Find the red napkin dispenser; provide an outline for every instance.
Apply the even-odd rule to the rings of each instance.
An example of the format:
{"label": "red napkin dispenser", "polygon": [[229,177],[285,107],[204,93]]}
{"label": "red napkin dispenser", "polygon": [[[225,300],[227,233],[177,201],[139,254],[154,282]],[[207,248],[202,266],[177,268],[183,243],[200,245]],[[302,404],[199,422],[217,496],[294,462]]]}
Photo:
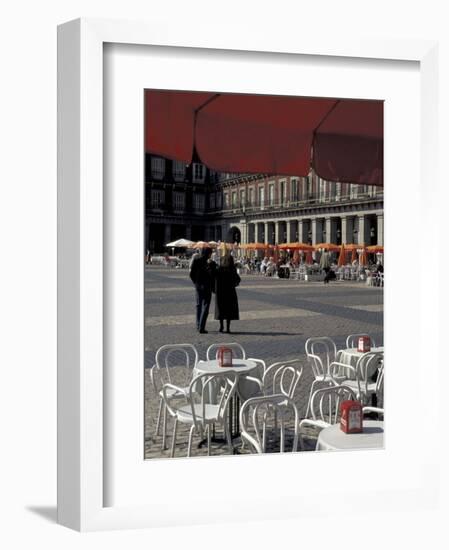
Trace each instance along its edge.
{"label": "red napkin dispenser", "polygon": [[358,340],[358,351],[361,352],[366,353],[364,352],[369,352],[371,348],[371,341],[369,336],[360,336]]}
{"label": "red napkin dispenser", "polygon": [[359,401],[351,400],[346,400],[341,403],[340,411],[341,413],[340,423],[340,427],[342,431],[349,434],[354,433],[359,433],[363,432],[363,419],[362,406]]}
{"label": "red napkin dispenser", "polygon": [[220,367],[232,367],[233,361],[232,353],[232,349],[225,347],[220,347],[217,354],[218,362]]}

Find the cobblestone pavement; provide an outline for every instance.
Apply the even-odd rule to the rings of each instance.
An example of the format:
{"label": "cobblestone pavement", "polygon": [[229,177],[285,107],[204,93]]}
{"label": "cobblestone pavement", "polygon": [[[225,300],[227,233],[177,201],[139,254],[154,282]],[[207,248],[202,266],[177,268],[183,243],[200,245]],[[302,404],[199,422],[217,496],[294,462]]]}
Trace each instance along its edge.
{"label": "cobblestone pavement", "polygon": [[[383,345],[383,288],[369,287],[362,283],[339,281],[325,285],[320,282],[311,282],[266,278],[259,275],[244,275],[238,290],[241,321],[234,321],[231,326],[232,335],[218,333],[218,322],[213,319],[214,305],[212,300],[207,326],[208,334],[199,334],[195,327],[195,302],[194,289],[187,270],[148,266],[145,276],[145,458],[160,458],[169,456],[169,450],[162,450],[162,437],[154,437],[159,401],[152,388],[150,380],[150,369],[154,362],[156,349],[165,344],[191,343],[198,349],[200,359],[206,359],[206,348],[213,343],[239,342],[246,350],[247,356],[263,359],[268,365],[276,361],[298,358],[304,362],[304,369],[295,400],[298,405],[301,418],[305,415],[308,394],[313,376],[305,360],[304,342],[311,336],[331,336],[339,348],[344,348],[347,335],[354,333],[369,333],[379,345]],[[175,457],[186,456],[187,446],[188,426],[178,426],[177,443]],[[200,440],[196,435],[193,440],[192,455],[197,456],[207,456],[206,446],[198,446]],[[212,455],[228,453],[228,447],[221,443],[212,443]],[[171,372],[173,383],[181,383],[184,370],[174,367]],[[167,444],[171,444],[172,423],[169,419]],[[273,441],[271,450],[276,450],[277,441]]]}

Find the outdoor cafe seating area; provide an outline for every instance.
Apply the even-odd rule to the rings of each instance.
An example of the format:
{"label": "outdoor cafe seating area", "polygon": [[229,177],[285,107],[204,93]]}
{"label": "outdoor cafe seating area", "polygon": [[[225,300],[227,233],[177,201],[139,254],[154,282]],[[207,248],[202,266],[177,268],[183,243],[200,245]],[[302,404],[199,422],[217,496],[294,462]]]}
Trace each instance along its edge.
{"label": "outdoor cafe seating area", "polygon": [[290,279],[307,282],[322,281],[327,269],[331,273],[330,280],[360,282],[364,283],[368,286],[384,286],[384,272],[379,267],[383,262],[384,247],[379,245],[366,246],[362,244],[343,244],[321,243],[314,245],[303,243],[286,243],[275,245],[264,243],[250,243],[246,244],[199,241],[195,242],[182,238],[165,245],[173,253],[162,255],[155,255],[147,258],[147,263],[179,269],[188,269],[192,252],[207,247],[213,249],[213,258],[216,262],[225,252],[233,254],[239,275],[255,275],[269,277],[276,279]]}
{"label": "outdoor cafe seating area", "polygon": [[[263,357],[248,357],[244,347],[236,342],[211,344],[207,350],[202,358],[193,344],[165,344],[157,350],[154,364],[150,371],[153,399],[157,399],[157,416],[154,420],[153,443],[161,448],[160,456],[171,457],[234,454],[260,454],[278,452],[383,448],[383,417],[384,350],[369,334],[350,334],[342,349],[338,349],[334,340],[326,336],[308,338],[302,355],[268,364]],[[352,421],[359,429],[347,429]]]}

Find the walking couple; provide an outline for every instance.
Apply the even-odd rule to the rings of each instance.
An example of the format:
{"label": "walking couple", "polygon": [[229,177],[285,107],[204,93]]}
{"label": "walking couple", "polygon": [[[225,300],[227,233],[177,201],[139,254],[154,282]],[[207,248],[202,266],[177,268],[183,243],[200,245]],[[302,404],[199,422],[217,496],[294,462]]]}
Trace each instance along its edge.
{"label": "walking couple", "polygon": [[233,257],[229,254],[225,254],[220,260],[220,265],[211,260],[212,249],[208,248],[203,248],[198,256],[193,260],[190,271],[190,278],[195,286],[196,294],[196,320],[197,330],[201,333],[207,333],[206,325],[212,293],[215,293],[215,319],[220,321],[220,332],[224,332],[224,321],[226,321],[226,332],[230,333],[231,320],[239,320],[239,309],[236,288],[241,281],[235,267]]}

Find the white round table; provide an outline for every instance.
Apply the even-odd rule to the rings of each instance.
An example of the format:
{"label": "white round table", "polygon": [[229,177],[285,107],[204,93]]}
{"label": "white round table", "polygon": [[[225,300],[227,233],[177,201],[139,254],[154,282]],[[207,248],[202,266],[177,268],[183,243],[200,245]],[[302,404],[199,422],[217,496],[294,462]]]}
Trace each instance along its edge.
{"label": "white round table", "polygon": [[364,420],[363,425],[363,432],[358,434],[347,434],[340,429],[340,424],[335,424],[322,430],[319,435],[316,447],[316,450],[342,450],[365,449],[374,449],[383,448],[384,425],[383,421]]}
{"label": "white round table", "polygon": [[194,369],[194,376],[201,374],[220,374],[228,372],[234,372],[238,374],[244,373],[248,373],[257,367],[258,365],[255,361],[244,359],[238,359],[234,358],[233,363],[231,367],[220,367],[218,360],[208,360],[206,361],[200,360],[197,364]]}
{"label": "white round table", "polygon": [[[232,372],[237,374],[239,379],[239,375],[249,374],[260,366],[256,362],[251,360],[234,358],[232,367],[220,367],[218,360],[199,361],[194,369],[193,374],[194,377],[202,374],[225,374],[228,372]],[[260,390],[259,386],[253,381],[244,378],[237,380],[237,392],[241,399],[245,400],[257,394]],[[211,395],[212,402],[215,402],[216,395]]]}

